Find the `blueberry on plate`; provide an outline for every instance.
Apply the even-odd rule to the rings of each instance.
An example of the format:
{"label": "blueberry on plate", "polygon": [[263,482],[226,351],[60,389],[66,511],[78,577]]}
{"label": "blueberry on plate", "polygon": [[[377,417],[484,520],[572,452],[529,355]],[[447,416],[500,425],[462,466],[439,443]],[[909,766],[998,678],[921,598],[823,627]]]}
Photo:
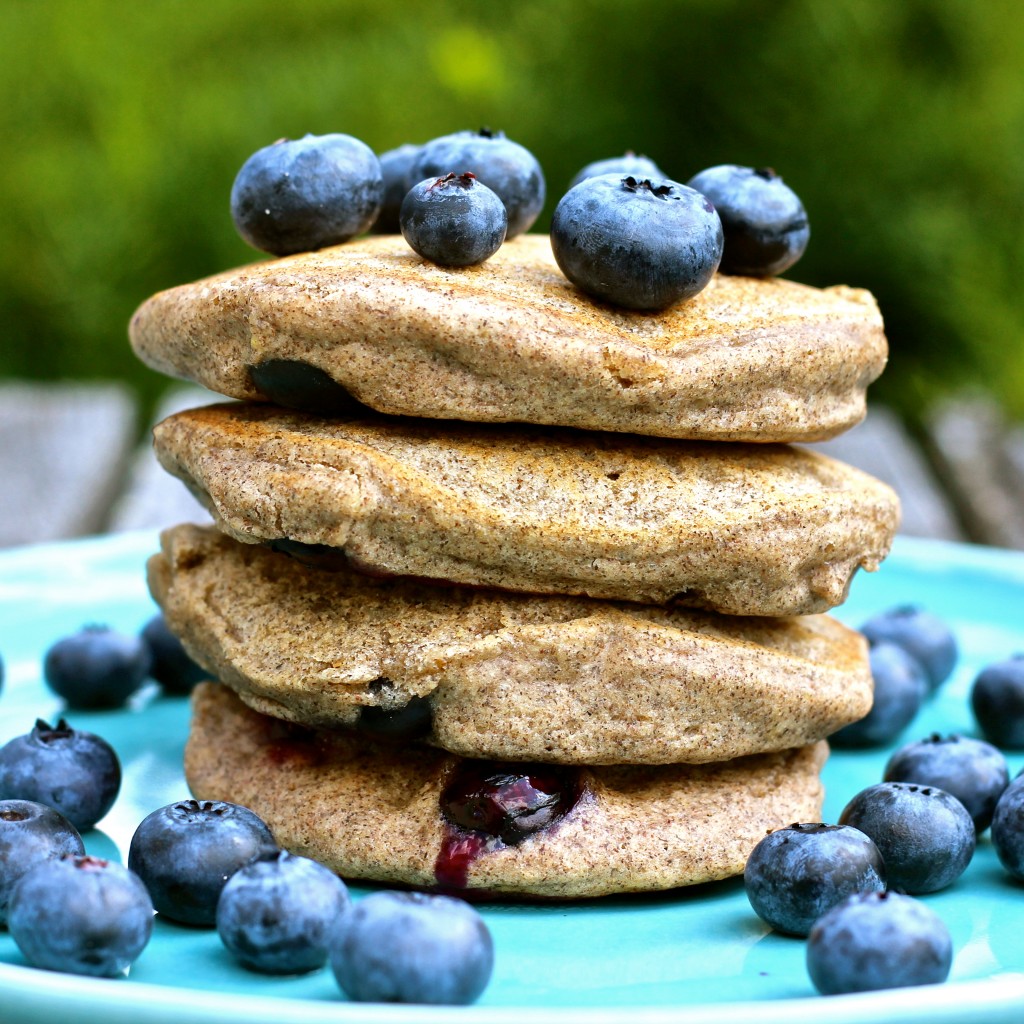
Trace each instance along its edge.
{"label": "blueberry on plate", "polygon": [[991,826],[991,838],[992,844],[1003,867],[1016,879],[1024,881],[1024,776],[1019,775],[1005,790],[996,805]]}
{"label": "blueberry on plate", "polygon": [[77,710],[100,710],[121,707],[140,687],[150,672],[150,661],[148,649],[140,637],[121,634],[104,625],[88,625],[77,633],[59,640],[51,646],[45,654],[43,668],[45,681],[51,690],[64,699],[69,708]]}
{"label": "blueberry on plate", "polygon": [[949,931],[942,919],[922,902],[910,896],[889,892],[853,894],[826,913],[812,928],[807,942],[806,961],[812,983],[821,995],[832,995],[940,983],[947,979],[952,963],[952,943]]}
{"label": "blueberry on plate", "polygon": [[277,974],[305,973],[323,967],[327,961],[330,936],[340,916],[349,905],[348,889],[335,874],[314,860],[279,850],[263,855],[240,869],[228,879],[219,897],[216,910],[216,927],[225,947],[245,966],[256,971]]}
{"label": "blueberry on plate", "polygon": [[170,629],[163,614],[158,614],[147,622],[140,635],[150,654],[151,663],[150,675],[161,687],[164,693],[171,695],[186,695],[201,681],[210,678],[209,674],[188,655],[181,641]]}
{"label": "blueberry on plate", "polygon": [[885,868],[877,847],[865,834],[852,827],[817,823],[796,823],[771,832],[755,846],[747,860],[744,872],[745,889],[752,907],[759,917],[777,931],[804,937],[820,916],[847,896],[857,892],[885,891]]}
{"label": "blueberry on plate", "polygon": [[277,849],[269,828],[254,812],[242,806],[221,801],[202,801],[189,799],[167,805],[149,814],[136,829],[129,847],[128,867],[139,875],[149,892],[156,910],[170,919],[190,925],[211,926],[215,924],[217,903],[226,882],[236,871],[263,854]]}
{"label": "blueberry on plate", "polygon": [[529,230],[544,206],[546,187],[542,170],[535,156],[523,146],[507,138],[503,132],[483,128],[479,131],[461,131],[434,139],[424,145],[413,162],[410,178],[412,182],[441,177],[451,172],[460,173],[470,172],[500,198],[507,211],[507,239]]}
{"label": "blueberry on plate", "polygon": [[406,194],[415,182],[411,177],[413,164],[420,151],[420,146],[413,144],[405,144],[394,149],[383,152],[378,156],[381,167],[384,188],[382,205],[377,218],[371,228],[371,233],[380,234],[396,234],[400,232],[399,212]]}
{"label": "blueberry on plate", "polygon": [[922,664],[928,677],[930,689],[934,691],[950,676],[958,656],[958,647],[953,633],[940,618],[917,605],[910,604],[894,607],[875,615],[861,626],[861,631],[872,646],[884,642],[890,642],[902,647]]}
{"label": "blueberry on plate", "polygon": [[8,903],[15,883],[28,871],[43,862],[66,854],[83,855],[85,851],[79,832],[65,817],[52,808],[36,802],[20,800],[1,800],[0,805],[0,925],[6,924]]}
{"label": "blueberry on plate", "polygon": [[230,206],[232,218],[241,237],[254,248],[279,256],[340,244],[368,230],[377,217],[383,200],[384,184],[379,160],[369,146],[350,135],[335,133],[319,136],[309,134],[298,140],[282,139],[253,153],[240,168],[231,189]]}
{"label": "blueberry on plate", "polygon": [[330,962],[340,988],[353,1001],[464,1005],[474,1002],[487,986],[493,969],[493,940],[479,912],[460,899],[416,892],[378,891],[358,901],[340,920],[332,943]]}
{"label": "blueberry on plate", "polygon": [[1009,783],[1009,774],[1006,759],[994,746],[983,741],[953,734],[947,737],[932,733],[928,738],[905,745],[891,755],[885,768],[884,781],[907,782],[938,787],[960,800],[971,816],[979,834],[989,826],[998,799]]}
{"label": "blueberry on plate", "polygon": [[13,799],[34,801],[54,808],[82,832],[92,828],[110,809],[119,793],[122,775],[119,759],[110,744],[96,734],[71,727],[61,718],[55,727],[39,719],[30,732],[12,739],[0,749],[0,799]]}
{"label": "blueberry on plate", "polygon": [[829,737],[830,743],[839,748],[861,748],[883,746],[893,741],[915,717],[929,691],[929,683],[925,671],[919,662],[900,646],[887,642],[882,642],[869,649],[869,661],[873,682],[873,701],[871,709],[865,717],[844,727]]}
{"label": "blueberry on plate", "polygon": [[35,967],[84,975],[115,976],[124,971],[146,947],[153,928],[153,908],[145,888],[136,876],[117,863],[86,856],[66,856],[44,862],[21,877],[11,895],[8,924],[11,935],[28,962]]}
{"label": "blueberry on plate", "polygon": [[1017,654],[1009,659],[986,666],[973,682],[970,695],[970,701],[976,719],[985,737],[998,747],[1014,750],[1024,749],[1024,654]]}
{"label": "blueberry on plate", "polygon": [[970,814],[956,798],[938,787],[898,782],[882,782],[861,791],[848,803],[838,820],[862,831],[874,841],[883,857],[889,889],[916,895],[937,891],[951,884],[963,873],[972,857],[976,846],[976,831]]}
{"label": "blueberry on plate", "polygon": [[653,311],[694,296],[710,282],[722,255],[722,225],[711,203],[698,192],[672,181],[603,175],[586,179],[563,196],[553,213],[550,242],[556,261],[566,277],[589,296],[627,309]]}
{"label": "blueberry on plate", "polygon": [[410,246],[422,257],[443,266],[463,267],[479,264],[494,254],[504,241],[507,227],[507,217],[504,205],[497,195],[470,173],[457,174],[452,172],[442,177],[420,181],[407,192],[401,205],[400,224],[402,234]]}
{"label": "blueberry on plate", "polygon": [[628,150],[624,155],[595,161],[585,165],[574,177],[568,186],[569,190],[587,178],[599,176],[603,174],[615,174],[621,177],[631,176],[637,179],[661,180],[667,177],[651,159],[643,155],[639,155]]}

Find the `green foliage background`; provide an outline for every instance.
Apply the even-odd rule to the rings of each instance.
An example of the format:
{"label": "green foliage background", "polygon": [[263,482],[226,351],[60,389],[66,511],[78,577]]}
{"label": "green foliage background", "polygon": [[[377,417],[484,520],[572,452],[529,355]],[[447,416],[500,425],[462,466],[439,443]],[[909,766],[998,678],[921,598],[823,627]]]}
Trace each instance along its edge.
{"label": "green foliage background", "polygon": [[357,3],[350,0],[154,0],[133,5],[103,0],[0,0],[0,127],[2,131],[0,249],[0,377],[123,377],[150,401],[166,383],[132,360],[124,330],[133,308],[153,291],[260,257],[236,238],[227,210],[233,176],[249,153],[279,137],[344,130],[380,150],[464,128],[499,127],[539,155],[550,192],[541,231],[567,181],[584,162],[632,149],[646,153],[680,181],[712,163],[774,166],[803,197],[812,222],[811,248],[789,276],[814,284],[847,283],[870,287],[882,302],[892,349],[891,366],[873,393],[915,416],[936,393],[975,380],[993,389],[1016,416],[1024,416],[1024,242],[1024,18],[1014,0],[772,0],[545,0],[495,4]]}

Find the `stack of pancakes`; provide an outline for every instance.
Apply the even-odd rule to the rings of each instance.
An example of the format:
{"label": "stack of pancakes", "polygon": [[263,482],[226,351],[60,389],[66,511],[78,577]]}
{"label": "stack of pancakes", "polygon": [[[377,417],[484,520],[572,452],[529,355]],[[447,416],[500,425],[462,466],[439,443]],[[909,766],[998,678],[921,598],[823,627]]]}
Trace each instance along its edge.
{"label": "stack of pancakes", "polygon": [[155,295],[140,308],[130,325],[134,350],[151,366],[241,400],[177,414],[156,427],[157,456],[212,510],[217,529],[183,525],[167,531],[149,567],[150,589],[191,654],[218,680],[197,690],[185,772],[196,797],[241,802],[265,817],[281,845],[322,861],[347,878],[519,896],[574,897],[677,886],[735,875],[766,830],[820,816],[825,736],[866,714],[872,699],[864,640],[823,613],[841,602],[857,567],[875,569],[888,550],[899,517],[894,493],[863,473],[790,443],[832,437],[864,416],[864,391],[887,358],[881,320],[871,295],[848,287],[819,290],[781,280],[718,276],[698,297],[656,315],[593,304],[561,276],[544,236],[520,236],[482,266],[451,271],[422,261],[396,236],[266,262]]}

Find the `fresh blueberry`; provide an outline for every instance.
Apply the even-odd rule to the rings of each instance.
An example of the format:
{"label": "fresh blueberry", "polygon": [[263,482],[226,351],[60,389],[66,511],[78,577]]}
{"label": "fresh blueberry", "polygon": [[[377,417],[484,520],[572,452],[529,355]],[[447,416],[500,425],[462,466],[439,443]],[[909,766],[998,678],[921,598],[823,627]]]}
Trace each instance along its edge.
{"label": "fresh blueberry", "polygon": [[929,691],[928,679],[922,665],[902,648],[892,643],[883,642],[869,649],[869,661],[874,687],[872,707],[865,717],[844,727],[829,737],[830,743],[839,748],[873,747],[886,745],[895,739],[915,717]]}
{"label": "fresh blueberry", "polygon": [[763,276],[781,273],[799,260],[807,246],[810,234],[807,216],[801,201],[772,169],[722,165],[699,172],[687,184],[707,197],[717,210],[721,219],[725,238],[721,266],[722,273]]}
{"label": "fresh blueberry", "polygon": [[349,135],[338,133],[317,136],[309,134],[298,140],[281,139],[251,155],[235,177],[230,198],[231,215],[241,238],[257,249],[280,256],[341,243],[368,230],[377,217],[383,199],[384,185],[379,159],[367,145]]}
{"label": "fresh blueberry", "polygon": [[927,674],[931,691],[935,690],[950,676],[958,656],[957,642],[950,629],[940,618],[916,605],[902,605],[882,612],[870,619],[861,626],[861,631],[872,646],[885,642],[890,642],[902,647],[922,664]]}
{"label": "fresh blueberry", "polygon": [[329,940],[337,920],[349,905],[348,891],[343,882],[327,868],[313,860],[281,851],[267,854],[241,868],[229,878],[219,897],[216,910],[216,926],[223,944],[245,967],[265,973],[282,974],[304,973],[324,966],[328,957]]}
{"label": "fresh blueberry", "polygon": [[133,874],[115,862],[84,856],[69,855],[44,862],[21,877],[11,895],[8,923],[10,933],[28,962],[34,967],[93,976],[116,976],[125,970],[145,948],[153,928],[153,908],[143,883]]}
{"label": "fresh blueberry", "polygon": [[992,664],[983,669],[973,683],[970,696],[971,705],[976,719],[985,737],[999,747],[1015,750],[1024,749],[1024,652],[1003,661]]}
{"label": "fresh blueberry", "polygon": [[420,151],[420,146],[413,144],[407,144],[379,154],[384,186],[383,200],[380,212],[371,229],[372,233],[381,234],[396,234],[400,232],[399,212],[406,194],[415,182],[411,177],[413,164]]}
{"label": "fresh blueberry", "polygon": [[422,257],[443,266],[470,266],[483,262],[496,252],[504,240],[507,226],[506,210],[499,197],[470,173],[449,173],[443,177],[421,181],[409,190],[401,204],[400,225],[402,234],[411,247]]}
{"label": "fresh blueberry", "polygon": [[643,155],[638,155],[628,150],[624,155],[595,161],[584,166],[574,177],[567,188],[571,189],[585,179],[606,174],[614,174],[620,177],[632,176],[638,180],[661,180],[667,177],[651,159]]}
{"label": "fresh blueberry", "polygon": [[61,639],[51,646],[44,656],[44,678],[51,690],[64,699],[68,707],[78,710],[100,710],[120,707],[138,690],[150,672],[149,652],[141,638],[118,633],[103,625],[90,625],[75,634]]}
{"label": "fresh blueberry", "polygon": [[171,695],[186,695],[201,681],[211,676],[189,656],[178,637],[168,627],[165,617],[161,614],[150,619],[141,631],[141,637],[149,652],[151,661],[150,676],[160,684],[164,692]]}
{"label": "fresh blueberry", "polygon": [[90,732],[74,729],[61,718],[55,727],[39,719],[30,732],[12,739],[0,749],[0,799],[30,800],[50,806],[63,815],[80,831],[91,829],[111,808],[119,792],[121,783],[121,767],[115,751],[104,739]]}
{"label": "fresh blueberry", "polygon": [[414,161],[410,178],[414,182],[441,177],[451,172],[458,174],[471,172],[500,198],[507,211],[507,239],[529,230],[544,205],[546,186],[539,162],[526,148],[506,137],[504,133],[483,128],[479,132],[463,131],[437,138],[425,144]]}
{"label": "fresh blueberry", "polygon": [[329,959],[339,986],[354,1001],[419,1003],[460,1005],[474,1002],[485,989],[493,969],[493,941],[481,915],[466,903],[451,897],[412,892],[379,891],[362,899],[339,920]]}
{"label": "fresh blueberry", "polygon": [[1005,757],[992,745],[983,741],[957,735],[944,737],[933,733],[925,739],[903,746],[890,757],[884,772],[884,781],[908,782],[937,787],[949,793],[961,802],[973,819],[979,835],[989,826],[998,799],[1009,783],[1009,773]]}
{"label": "fresh blueberry", "polygon": [[991,836],[992,844],[1004,868],[1016,879],[1024,881],[1024,777],[1018,776],[1002,794],[996,806],[991,825]]}
{"label": "fresh blueberry", "polygon": [[883,782],[867,788],[855,796],[842,812],[839,823],[850,825],[868,835],[878,848],[884,861],[889,888],[906,893],[921,894],[937,891],[949,885],[961,875],[972,858],[976,843],[976,832],[970,815],[957,799],[940,788],[900,782]]}
{"label": "fresh blueberry", "polygon": [[53,809],[37,802],[21,800],[2,800],[0,804],[0,925],[6,924],[9,899],[15,883],[29,870],[41,862],[67,854],[83,856],[85,849],[79,832],[65,817]]}
{"label": "fresh blueberry", "polygon": [[910,896],[888,892],[851,895],[823,916],[811,929],[806,950],[807,967],[812,982],[820,994],[829,995],[879,990],[944,982],[948,976],[952,961],[952,943],[949,931],[942,919],[922,902]]}
{"label": "fresh blueberry", "polygon": [[264,822],[248,808],[221,801],[199,801],[190,799],[167,805],[149,814],[138,826],[130,842],[128,866],[143,879],[157,911],[169,918],[189,925],[210,926],[215,925],[217,903],[226,882],[235,872],[261,855],[277,849],[272,834]]}
{"label": "fresh blueberry", "polygon": [[777,931],[804,936],[823,913],[852,893],[885,890],[885,870],[881,855],[872,840],[855,828],[821,823],[796,823],[771,832],[755,846],[748,858],[744,872],[745,889],[752,907],[759,917]]}
{"label": "fresh blueberry", "polygon": [[708,284],[719,264],[722,251],[722,228],[716,211],[702,195],[676,182],[605,175],[586,179],[563,196],[555,210],[551,226],[551,246],[557,262],[568,279],[592,297],[627,309],[658,310],[697,294]]}
{"label": "fresh blueberry", "polygon": [[440,798],[442,813],[448,822],[464,830],[480,832],[490,837],[496,837],[508,845],[515,845],[534,833],[550,827],[574,807],[583,789],[577,769],[541,764],[516,764],[464,759],[451,774]]}

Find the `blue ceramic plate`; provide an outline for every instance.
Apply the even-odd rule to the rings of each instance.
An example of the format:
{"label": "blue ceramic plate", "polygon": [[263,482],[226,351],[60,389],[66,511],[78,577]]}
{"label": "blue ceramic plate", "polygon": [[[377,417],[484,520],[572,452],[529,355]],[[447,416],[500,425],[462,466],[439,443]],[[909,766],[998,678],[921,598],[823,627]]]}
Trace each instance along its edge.
{"label": "blue ceramic plate", "polygon": [[[949,889],[926,898],[951,929],[956,952],[951,979],[946,985],[823,1000],[815,995],[805,972],[803,941],[771,934],[751,912],[740,882],[734,880],[656,895],[534,907],[489,905],[482,908],[495,940],[497,968],[479,1004],[468,1009],[347,1004],[327,970],[299,978],[267,978],[236,967],[212,931],[184,929],[158,920],[152,941],[124,980],[88,979],[30,969],[6,932],[0,932],[0,1022],[67,1021],[77,1024],[205,1024],[213,1021],[264,1024],[367,1021],[435,1024],[468,1021],[586,1024],[629,1018],[633,1024],[783,1022],[820,1014],[832,1024],[855,1021],[990,1022],[1024,1021],[1024,888],[1005,877],[986,837],[964,876]],[[49,644],[91,622],[105,622],[122,631],[137,631],[155,611],[144,585],[144,561],[157,545],[153,534],[132,535],[0,552],[0,650],[7,676],[0,698],[0,741],[27,731],[38,716],[52,721],[62,709],[41,682],[41,658]],[[954,677],[907,731],[906,739],[918,739],[932,731],[976,733],[967,701],[971,681],[982,666],[1024,649],[1024,554],[901,539],[880,573],[860,576],[838,617],[856,627],[871,613],[898,603],[919,602],[952,623],[964,652]],[[113,810],[85,840],[93,854],[123,858],[135,826],[150,810],[187,795],[180,765],[187,724],[187,703],[148,690],[123,712],[70,715],[70,723],[105,736],[119,752],[125,769],[124,788]],[[887,752],[834,753],[826,768],[826,820],[835,820],[853,793],[880,779]],[[1011,756],[1011,772],[1019,770],[1024,756]]]}

